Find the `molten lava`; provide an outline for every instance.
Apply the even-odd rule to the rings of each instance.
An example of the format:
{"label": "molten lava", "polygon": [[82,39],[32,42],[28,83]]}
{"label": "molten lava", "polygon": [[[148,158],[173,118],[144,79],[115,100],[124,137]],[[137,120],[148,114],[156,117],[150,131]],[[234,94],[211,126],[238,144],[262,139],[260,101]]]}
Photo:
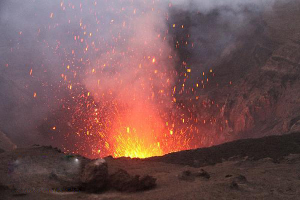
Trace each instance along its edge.
{"label": "molten lava", "polygon": [[134,157],[143,158],[162,155],[164,153],[160,146],[160,137],[163,130],[163,123],[157,114],[152,110],[146,106],[142,107],[142,104],[139,108],[135,108],[131,111],[127,112],[123,115],[121,115],[112,131],[112,142],[113,155],[116,157]]}

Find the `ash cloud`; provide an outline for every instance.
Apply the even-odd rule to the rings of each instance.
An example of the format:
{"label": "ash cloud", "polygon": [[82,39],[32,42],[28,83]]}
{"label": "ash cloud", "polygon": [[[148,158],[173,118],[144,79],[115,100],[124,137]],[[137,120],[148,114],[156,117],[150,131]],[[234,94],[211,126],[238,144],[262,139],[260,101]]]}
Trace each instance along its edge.
{"label": "ash cloud", "polygon": [[[51,113],[60,107],[63,99],[70,95],[68,87],[74,83],[82,84],[85,89],[91,92],[96,101],[102,101],[102,94],[112,93],[108,100],[121,97],[131,109],[146,99],[151,99],[153,92],[169,89],[177,77],[169,73],[179,59],[175,54],[179,54],[173,44],[173,39],[183,34],[182,30],[173,30],[171,26],[179,21],[186,22],[187,17],[189,24],[190,43],[194,43],[194,47],[187,46],[183,50],[190,53],[188,58],[196,71],[200,71],[210,66],[233,49],[240,35],[246,34],[253,16],[258,15],[262,10],[271,9],[274,0],[264,1],[237,0],[211,1],[204,0],[186,1],[181,0],[163,1],[76,1],[65,0],[43,1],[27,0],[22,1],[13,0],[0,2],[0,44],[0,83],[0,129],[7,133],[10,138],[20,146],[35,143],[49,143],[50,136],[39,132],[38,127],[45,122]],[[166,103],[156,103],[170,101],[170,94],[155,97],[155,101],[148,104],[148,110],[159,109],[165,109]],[[145,104],[140,104],[134,112],[139,114],[143,109]],[[166,29],[170,29],[170,34],[163,39]],[[134,71],[141,64],[142,70]],[[161,75],[157,76],[155,70],[159,70]],[[133,98],[131,91],[138,95]],[[173,55],[173,60],[169,60],[169,55]],[[67,81],[61,75],[68,76]],[[167,78],[170,82],[163,82]],[[98,87],[98,80],[102,83]],[[92,73],[95,68],[96,72]]]}
{"label": "ash cloud", "polygon": [[190,34],[189,42],[194,44],[193,49],[189,46],[185,47],[187,52],[192,52],[191,63],[201,63],[203,69],[205,69],[216,63],[223,57],[227,56],[230,52],[234,50],[240,37],[252,34],[257,24],[255,24],[255,19],[260,17],[264,11],[271,11],[273,6],[276,1],[274,0],[268,0],[264,1],[258,0],[250,1],[252,0],[214,0],[210,1],[204,0],[191,0],[189,1],[177,0],[172,1],[174,8],[171,12],[173,23],[176,23],[176,20],[183,23],[188,23],[188,34]]}
{"label": "ash cloud", "polygon": [[[192,0],[188,1],[174,0],[170,10],[170,24],[176,24],[178,28],[174,30],[170,30],[170,32],[181,47],[179,47],[178,53],[181,60],[187,62],[188,66],[194,72],[190,74],[190,79],[185,83],[191,87],[196,80],[197,82],[197,74],[207,71],[221,64],[228,56],[242,45],[246,41],[254,37],[258,28],[264,26],[261,24],[261,18],[263,14],[272,11],[273,5],[279,1],[273,0],[265,0],[267,1],[256,0],[252,1],[248,0],[225,0],[221,1],[217,0],[210,1],[204,0]],[[185,29],[180,29],[181,24],[185,26]],[[182,68],[177,70],[182,73]],[[179,80],[178,84],[180,85],[182,81]],[[189,38],[185,37],[189,34]],[[188,45],[184,45],[186,41]]]}

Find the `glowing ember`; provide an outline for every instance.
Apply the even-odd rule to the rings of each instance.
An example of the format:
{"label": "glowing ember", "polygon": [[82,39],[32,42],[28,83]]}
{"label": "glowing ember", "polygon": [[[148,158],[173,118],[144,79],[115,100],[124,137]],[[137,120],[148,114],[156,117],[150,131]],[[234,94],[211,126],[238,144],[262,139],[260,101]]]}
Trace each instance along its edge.
{"label": "glowing ember", "polygon": [[[162,155],[168,153],[212,144],[212,139],[202,134],[200,126],[216,123],[213,118],[203,117],[197,112],[197,108],[193,105],[187,109],[181,102],[187,99],[192,105],[194,101],[202,99],[202,107],[212,106],[212,101],[199,97],[201,92],[211,80],[212,70],[208,73],[192,71],[186,62],[181,60],[174,50],[186,46],[193,48],[194,44],[188,42],[189,34],[181,42],[174,38],[169,38],[169,30],[179,29],[183,31],[187,26],[168,21],[168,9],[164,8],[159,0],[149,1],[104,1],[100,3],[88,1],[76,1],[67,0],[52,4],[58,11],[46,12],[36,16],[47,19],[47,23],[43,22],[36,31],[33,44],[39,47],[44,57],[53,56],[55,62],[44,60],[38,67],[30,66],[29,73],[33,80],[40,82],[44,89],[54,91],[55,105],[51,109],[52,118],[46,118],[49,125],[48,129],[53,140],[62,147],[64,151],[76,153],[92,158],[107,156],[122,157],[122,156],[143,158]],[[32,91],[33,96],[36,100],[45,99],[52,103],[42,91]],[[44,75],[49,73],[48,68],[52,69],[51,74],[57,82],[51,83],[42,80]],[[187,81],[193,72],[197,74],[198,79],[190,85]],[[181,61],[180,70],[176,70],[174,65]],[[57,38],[48,40],[44,35],[48,34]],[[20,37],[29,33],[18,30]],[[170,40],[174,40],[174,46],[170,46]],[[27,0],[34,5],[39,2]],[[170,2],[166,7],[173,7]],[[181,98],[185,95],[186,99]]]}

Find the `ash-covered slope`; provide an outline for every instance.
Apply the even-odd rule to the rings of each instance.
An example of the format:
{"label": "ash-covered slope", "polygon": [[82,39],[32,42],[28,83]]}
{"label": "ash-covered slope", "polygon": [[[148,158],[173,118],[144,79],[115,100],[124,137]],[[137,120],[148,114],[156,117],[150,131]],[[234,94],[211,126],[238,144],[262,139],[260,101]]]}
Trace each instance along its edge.
{"label": "ash-covered slope", "polygon": [[240,140],[219,145],[207,148],[203,148],[172,153],[166,155],[161,157],[154,157],[145,159],[149,161],[162,162],[177,164],[187,165],[195,167],[200,167],[208,165],[214,165],[222,162],[231,158],[245,158],[252,160],[257,160],[265,158],[271,158],[275,162],[290,154],[300,154],[300,132],[295,133],[279,136],[271,136],[255,139],[248,139]]}

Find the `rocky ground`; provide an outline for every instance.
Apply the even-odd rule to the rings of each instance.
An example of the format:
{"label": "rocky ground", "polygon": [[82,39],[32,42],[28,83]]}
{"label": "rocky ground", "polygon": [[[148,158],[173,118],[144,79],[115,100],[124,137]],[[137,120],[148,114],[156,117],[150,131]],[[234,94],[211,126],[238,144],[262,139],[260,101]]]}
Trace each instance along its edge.
{"label": "rocky ground", "polygon": [[[238,141],[214,147],[175,153],[164,156],[144,160],[123,158],[115,159],[108,157],[103,160],[92,161],[76,155],[65,155],[56,148],[37,146],[0,153],[0,199],[112,199],[242,199],[297,199],[300,194],[300,176],[299,172],[300,162],[300,133],[294,133],[288,135]],[[89,176],[89,172],[93,172],[93,176]],[[95,176],[97,178],[90,182]]]}

